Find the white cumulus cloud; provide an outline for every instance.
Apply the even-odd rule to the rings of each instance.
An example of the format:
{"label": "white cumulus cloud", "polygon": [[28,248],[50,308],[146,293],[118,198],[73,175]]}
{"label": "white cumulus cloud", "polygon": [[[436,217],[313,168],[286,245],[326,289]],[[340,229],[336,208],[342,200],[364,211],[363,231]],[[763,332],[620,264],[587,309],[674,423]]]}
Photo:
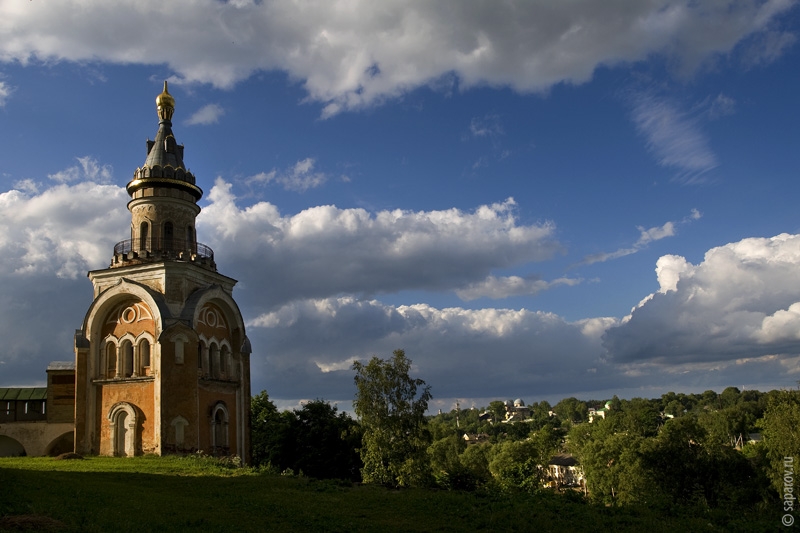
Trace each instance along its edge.
{"label": "white cumulus cloud", "polygon": [[86,271],[107,267],[111,261],[114,243],[129,237],[130,215],[125,207],[128,197],[124,188],[88,180],[93,176],[106,180],[105,166],[90,158],[81,158],[78,166],[53,174],[60,176],[73,176],[80,181],[72,182],[72,178],[38,183],[31,179],[23,180],[13,189],[0,193],[0,285],[0,338],[4,339],[0,359],[4,360],[7,386],[26,386],[39,383],[44,379],[43,370],[50,360],[70,360],[75,356],[72,352],[72,337],[93,298],[91,284],[86,278]]}
{"label": "white cumulus cloud", "polygon": [[269,172],[263,172],[251,177],[246,180],[250,183],[278,183],[286,190],[302,192],[321,186],[328,180],[328,175],[323,172],[315,171],[316,160],[313,158],[306,158],[295,163],[292,167],[280,172],[274,169]]}
{"label": "white cumulus cloud", "polygon": [[[239,207],[228,183],[219,178],[209,194],[209,202],[198,218],[198,236],[208,235],[219,259],[235,262],[239,270],[234,275],[254,281],[247,296],[279,304],[295,298],[321,298],[343,293],[369,294],[388,293],[411,289],[454,290],[485,279],[493,270],[548,259],[561,248],[554,238],[554,225],[550,223],[523,225],[516,219],[514,199],[490,205],[481,206],[470,212],[454,209],[435,211],[381,211],[373,213],[363,209],[341,209],[334,206],[311,207],[293,215],[282,215],[272,203],[260,202],[245,208]],[[273,279],[279,279],[281,283],[269,283]]]}
{"label": "white cumulus cloud", "polygon": [[701,264],[693,265],[680,256],[664,256],[657,263],[657,274],[661,289],[642,301],[621,325],[608,331],[603,344],[611,357],[620,362],[654,361],[663,364],[704,363],[774,355],[793,356],[800,354],[800,340],[794,328],[800,324],[800,235],[782,234],[771,238],[750,238],[708,250]]}
{"label": "white cumulus cloud", "polygon": [[533,295],[556,286],[565,285],[571,286],[579,284],[582,280],[574,278],[561,278],[551,281],[547,281],[535,278],[529,278],[517,276],[497,277],[492,275],[481,281],[469,284],[466,288],[456,290],[456,294],[463,300],[468,301],[483,297],[498,299],[522,295]]}
{"label": "white cumulus cloud", "polygon": [[[125,238],[129,227],[129,218],[125,205],[128,198],[124,188],[92,181],[84,181],[71,185],[64,183],[47,188],[40,192],[34,183],[26,181],[23,189],[14,189],[0,194],[0,263],[5,276],[25,275],[36,273],[54,273],[60,277],[73,278],[84,275],[88,269],[101,267],[110,262],[114,242]],[[73,181],[75,173],[89,180],[94,176],[105,180],[107,168],[88,158],[81,158],[81,167],[75,167],[56,173],[56,181]],[[79,168],[89,169],[87,173],[80,173]]]}
{"label": "white cumulus cloud", "polygon": [[90,181],[100,183],[110,183],[114,171],[110,165],[103,165],[97,162],[97,160],[89,156],[83,157],[77,157],[78,165],[72,166],[49,175],[48,178],[59,183],[64,183],[80,181]]}
{"label": "white cumulus cloud", "polygon": [[209,104],[204,106],[191,115],[184,123],[188,125],[209,125],[218,123],[220,118],[224,115],[225,111],[219,104]]}
{"label": "white cumulus cloud", "polygon": [[[121,64],[166,63],[184,83],[200,82],[228,88],[262,70],[281,70],[302,83],[310,99],[323,104],[323,116],[377,104],[423,85],[452,87],[454,77],[461,89],[484,85],[505,86],[520,92],[542,92],[559,83],[583,83],[590,79],[598,67],[637,62],[661,54],[681,72],[691,71],[714,56],[731,52],[742,41],[749,47],[743,52],[752,64],[773,60],[792,42],[794,35],[772,28],[772,22],[795,4],[787,0],[733,0],[713,2],[687,2],[683,0],[621,0],[610,4],[587,0],[569,2],[446,0],[427,2],[396,0],[343,0],[273,1],[119,0],[112,3],[65,0],[58,2],[5,2],[0,5],[0,61],[97,61]],[[708,167],[708,154],[675,157],[674,148],[658,139],[656,149],[664,163]],[[167,31],[152,21],[181,21]]]}

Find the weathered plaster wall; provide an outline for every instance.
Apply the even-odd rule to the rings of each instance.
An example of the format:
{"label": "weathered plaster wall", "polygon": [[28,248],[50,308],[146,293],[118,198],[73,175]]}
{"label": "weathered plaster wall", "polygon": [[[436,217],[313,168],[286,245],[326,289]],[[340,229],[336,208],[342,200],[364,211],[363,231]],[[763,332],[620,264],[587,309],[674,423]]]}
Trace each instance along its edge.
{"label": "weathered plaster wall", "polygon": [[46,421],[36,421],[32,422],[17,422],[0,424],[0,435],[12,438],[17,441],[24,447],[25,451],[28,456],[42,456],[46,455],[51,444],[64,434],[73,432],[73,427],[72,423],[49,423]]}
{"label": "weathered plaster wall", "polygon": [[99,408],[97,412],[96,425],[99,435],[99,442],[96,447],[101,455],[113,455],[113,436],[108,416],[114,406],[120,402],[126,402],[137,409],[136,448],[136,453],[157,453],[157,443],[156,438],[154,408],[154,381],[150,378],[135,378],[128,380],[121,380],[117,382],[98,385]]}

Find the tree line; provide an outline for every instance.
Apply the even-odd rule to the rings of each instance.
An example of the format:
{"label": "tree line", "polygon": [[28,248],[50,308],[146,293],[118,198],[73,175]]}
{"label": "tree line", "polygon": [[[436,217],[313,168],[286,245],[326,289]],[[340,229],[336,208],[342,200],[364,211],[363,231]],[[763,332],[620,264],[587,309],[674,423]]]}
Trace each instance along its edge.
{"label": "tree line", "polygon": [[[279,412],[265,391],[252,398],[253,463],[277,472],[402,487],[418,486],[467,491],[538,492],[545,490],[549,475],[547,465],[556,454],[570,454],[578,460],[586,484],[565,491],[607,505],[639,504],[662,508],[692,507],[710,510],[755,509],[775,501],[783,486],[783,463],[785,457],[800,457],[800,390],[760,392],[729,387],[719,394],[711,390],[698,394],[667,393],[656,399],[639,398],[583,401],[571,396],[551,406],[546,400],[526,406],[524,420],[505,424],[506,402],[496,401],[483,408],[458,409],[432,416],[425,414],[432,396],[430,386],[410,376],[411,362],[400,349],[389,358],[354,364],[356,392],[354,402],[355,419],[322,399],[306,402],[300,409]],[[589,409],[606,406],[602,414],[589,422]],[[476,444],[467,444],[464,434],[479,436]]]}

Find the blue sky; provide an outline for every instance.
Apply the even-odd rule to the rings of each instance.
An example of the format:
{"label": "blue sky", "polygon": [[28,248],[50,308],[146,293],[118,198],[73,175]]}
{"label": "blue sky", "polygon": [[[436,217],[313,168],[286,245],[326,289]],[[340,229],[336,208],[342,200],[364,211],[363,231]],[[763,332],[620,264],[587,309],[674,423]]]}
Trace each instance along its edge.
{"label": "blue sky", "polygon": [[215,249],[219,271],[240,280],[236,290],[253,344],[253,391],[266,390],[285,407],[313,398],[347,402],[353,397],[351,362],[403,348],[434,393],[433,406],[485,405],[493,399],[558,400],[564,397],[657,396],[669,390],[695,392],[732,386],[765,389],[795,386],[800,376],[800,220],[797,213],[800,124],[795,96],[800,93],[800,11],[791,0],[745,1],[491,2],[463,1],[149,2],[121,2],[0,3],[0,334],[0,386],[39,385],[48,361],[71,359],[71,338],[92,298],[86,271],[108,266],[114,243],[127,237],[130,220],[124,186],[145,157],[145,140],[158,131],[154,100],[166,78],[176,101],[174,132],[203,191],[197,237]]}

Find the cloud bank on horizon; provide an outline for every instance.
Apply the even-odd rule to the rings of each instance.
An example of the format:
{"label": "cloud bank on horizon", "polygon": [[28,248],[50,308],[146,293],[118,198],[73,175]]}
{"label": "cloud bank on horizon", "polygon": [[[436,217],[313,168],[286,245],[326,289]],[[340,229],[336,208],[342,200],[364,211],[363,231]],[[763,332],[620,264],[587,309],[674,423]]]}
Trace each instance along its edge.
{"label": "cloud bank on horizon", "polygon": [[[475,212],[370,212],[321,206],[293,215],[282,215],[268,202],[239,208],[226,183],[219,178],[197,223],[246,286],[237,296],[248,318],[249,334],[267,355],[254,361],[254,378],[268,378],[275,398],[340,398],[352,382],[351,362],[402,346],[414,356],[415,368],[444,397],[494,398],[500,384],[509,391],[536,390],[541,394],[558,394],[569,381],[573,393],[678,385],[689,371],[715,369],[733,383],[763,383],[776,373],[799,375],[800,315],[800,235],[751,238],[711,249],[698,266],[677,255],[662,256],[655,266],[660,290],[644,298],[626,318],[592,317],[571,322],[553,313],[523,309],[436,307],[427,304],[393,305],[366,296],[422,287],[458,292],[498,281],[485,273],[512,263],[549,259],[556,247],[550,226],[520,226],[509,212],[512,202],[476,208]],[[75,184],[42,185],[31,193],[16,189],[0,194],[0,256],[5,308],[17,308],[3,320],[3,338],[15,340],[3,356],[4,372],[27,366],[31,357],[46,362],[37,352],[67,353],[62,345],[71,333],[66,326],[49,339],[34,335],[27,324],[47,319],[61,325],[61,312],[73,314],[68,323],[76,325],[91,296],[82,273],[106,266],[113,242],[126,232],[125,188],[96,183],[82,175]],[[66,306],[53,306],[54,292],[61,292]],[[238,243],[258,239],[258,246],[240,247]],[[258,280],[281,280],[275,285]]]}
{"label": "cloud bank on horizon", "polygon": [[[191,92],[235,93],[264,72],[280,72],[304,94],[297,107],[313,105],[318,125],[399,105],[421,89],[454,98],[483,90],[544,97],[564,86],[588,86],[601,72],[648,63],[663,76],[631,70],[630,79],[613,95],[644,155],[671,177],[647,198],[631,196],[629,203],[651,207],[657,221],[631,223],[631,237],[597,238],[589,215],[572,226],[566,221],[592,200],[588,184],[576,186],[589,200],[583,203],[553,194],[551,203],[583,206],[532,219],[530,197],[504,194],[457,207],[444,193],[432,207],[374,208],[370,198],[357,207],[310,205],[291,213],[242,190],[267,187],[298,195],[357,183],[358,168],[331,169],[331,162],[310,149],[287,163],[259,159],[263,171],[214,177],[198,218],[198,234],[225,260],[220,271],[241,280],[235,295],[248,321],[248,334],[263,356],[253,360],[254,391],[267,387],[271,396],[289,402],[318,397],[342,401],[352,398],[352,361],[403,347],[414,362],[414,371],[434,387],[435,405],[448,408],[450,398],[469,398],[480,406],[500,397],[629,396],[730,385],[765,386],[796,381],[800,366],[800,226],[789,221],[771,235],[711,234],[684,255],[655,247],[690,231],[708,217],[706,205],[685,207],[664,193],[666,186],[695,191],[713,185],[725,160],[718,142],[719,123],[749,104],[726,89],[698,98],[673,89],[701,72],[744,71],[777,62],[796,45],[796,30],[785,18],[796,11],[796,0],[713,1],[641,0],[555,2],[523,1],[381,1],[121,0],[112,4],[67,0],[56,4],[13,2],[0,3],[0,113],[23,101],[24,88],[2,68],[50,69],[57,65],[167,65],[171,84]],[[86,151],[73,164],[55,160],[45,177],[0,172],[0,286],[1,386],[40,383],[48,360],[69,358],[73,333],[90,303],[91,289],[84,272],[107,267],[113,245],[130,231],[123,180],[105,159]],[[491,146],[491,156],[470,152],[465,181],[491,161],[509,161],[537,143],[515,132],[508,116],[491,109],[471,110],[459,125],[462,145],[482,142]],[[633,257],[642,258],[635,275],[658,287],[635,294],[630,314],[582,311],[599,279]],[[220,127],[240,116],[230,103],[207,102],[178,121],[179,128]],[[541,295],[579,290],[572,314],[536,309]],[[548,194],[525,170],[526,188]],[[610,178],[608,187],[631,188]],[[578,159],[568,148],[562,160]],[[152,21],[181,21],[165,27]]]}

